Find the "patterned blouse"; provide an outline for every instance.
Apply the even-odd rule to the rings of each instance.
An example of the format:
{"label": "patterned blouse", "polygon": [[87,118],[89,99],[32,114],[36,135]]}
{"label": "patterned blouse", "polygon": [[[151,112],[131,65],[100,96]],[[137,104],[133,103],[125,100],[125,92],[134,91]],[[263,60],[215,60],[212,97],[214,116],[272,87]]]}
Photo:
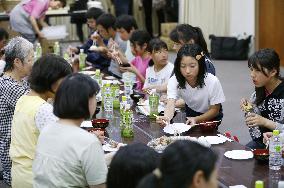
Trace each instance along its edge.
{"label": "patterned blouse", "polygon": [[11,134],[11,124],[14,112],[15,107],[18,99],[23,95],[29,91],[29,85],[27,81],[23,79],[21,83],[5,75],[4,75],[0,77],[0,132],[1,136],[0,138],[3,139],[3,136],[10,138]]}

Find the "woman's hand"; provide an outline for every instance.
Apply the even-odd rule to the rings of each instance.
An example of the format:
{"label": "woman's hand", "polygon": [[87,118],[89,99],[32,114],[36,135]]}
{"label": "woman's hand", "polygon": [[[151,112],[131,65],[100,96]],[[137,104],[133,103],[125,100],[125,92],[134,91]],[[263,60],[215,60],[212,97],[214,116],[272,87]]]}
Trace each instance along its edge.
{"label": "woman's hand", "polygon": [[253,113],[249,113],[246,118],[245,121],[248,127],[261,126],[265,127],[267,123],[267,119],[257,114]]}
{"label": "woman's hand", "polygon": [[164,116],[157,116],[156,119],[156,123],[161,124],[159,125],[165,126],[170,123],[170,119],[168,117]]}
{"label": "woman's hand", "polygon": [[266,144],[270,139],[273,135],[273,133],[271,132],[265,132],[267,133],[263,133],[263,143]]}
{"label": "woman's hand", "polygon": [[197,124],[196,123],[196,119],[193,117],[186,117],[186,120],[187,118],[186,124],[191,125]]}

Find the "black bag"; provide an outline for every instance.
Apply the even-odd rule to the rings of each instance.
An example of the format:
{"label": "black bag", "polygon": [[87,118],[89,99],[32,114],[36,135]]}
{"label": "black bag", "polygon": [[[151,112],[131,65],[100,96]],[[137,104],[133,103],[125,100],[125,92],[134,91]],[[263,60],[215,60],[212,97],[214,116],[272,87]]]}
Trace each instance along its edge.
{"label": "black bag", "polygon": [[211,56],[213,59],[228,60],[244,60],[248,59],[248,54],[250,41],[251,39],[251,35],[246,39],[241,39],[239,40],[235,37],[217,37],[213,35],[210,35],[209,38],[211,41]]}

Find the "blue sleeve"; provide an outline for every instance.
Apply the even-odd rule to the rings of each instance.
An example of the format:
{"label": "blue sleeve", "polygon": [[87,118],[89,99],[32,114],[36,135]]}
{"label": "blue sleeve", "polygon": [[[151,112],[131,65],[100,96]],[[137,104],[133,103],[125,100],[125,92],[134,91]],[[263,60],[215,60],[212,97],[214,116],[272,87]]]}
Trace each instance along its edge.
{"label": "blue sleeve", "polygon": [[93,44],[93,40],[89,39],[88,38],[87,42],[82,45],[83,46],[77,47],[79,50],[80,52],[80,49],[84,49],[84,53],[86,53],[87,54],[89,49]]}

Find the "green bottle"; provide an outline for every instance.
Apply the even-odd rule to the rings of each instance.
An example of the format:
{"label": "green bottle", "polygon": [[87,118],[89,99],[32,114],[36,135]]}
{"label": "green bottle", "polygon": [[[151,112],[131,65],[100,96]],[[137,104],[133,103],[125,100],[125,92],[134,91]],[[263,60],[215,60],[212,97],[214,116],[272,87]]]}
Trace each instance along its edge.
{"label": "green bottle", "polygon": [[95,74],[95,79],[99,85],[101,88],[102,86],[102,77],[100,71],[100,69],[96,69]]}
{"label": "green bottle", "polygon": [[157,94],[155,89],[153,89],[150,96],[149,97],[149,102],[150,112],[150,116],[148,116],[152,119],[155,119],[156,117],[157,116],[154,116],[159,114],[158,110],[159,102],[159,95]]}
{"label": "green bottle", "polygon": [[85,67],[85,59],[86,57],[84,53],[84,49],[80,49],[79,60],[79,68],[81,72]]}
{"label": "green bottle", "polygon": [[42,55],[42,48],[40,43],[37,43],[36,46],[35,59],[36,60],[38,60]]}
{"label": "green bottle", "polygon": [[123,112],[122,118],[123,116],[122,120],[121,135],[121,136],[125,138],[132,138],[134,137],[133,124],[132,125],[133,121],[133,113],[131,109],[130,108],[130,104],[126,104],[124,114]]}
{"label": "green bottle", "polygon": [[255,188],[264,188],[264,182],[260,180],[259,180],[255,182]]}
{"label": "green bottle", "polygon": [[57,40],[54,44],[54,54],[59,55],[60,55],[60,46],[58,41]]}
{"label": "green bottle", "polygon": [[127,97],[126,96],[122,96],[121,99],[122,100],[120,104],[120,111],[121,117],[123,115],[125,108],[126,103],[127,105]]}
{"label": "green bottle", "polygon": [[120,107],[119,94],[120,88],[118,84],[112,84],[111,88],[113,97],[113,108],[115,109],[119,109]]}

